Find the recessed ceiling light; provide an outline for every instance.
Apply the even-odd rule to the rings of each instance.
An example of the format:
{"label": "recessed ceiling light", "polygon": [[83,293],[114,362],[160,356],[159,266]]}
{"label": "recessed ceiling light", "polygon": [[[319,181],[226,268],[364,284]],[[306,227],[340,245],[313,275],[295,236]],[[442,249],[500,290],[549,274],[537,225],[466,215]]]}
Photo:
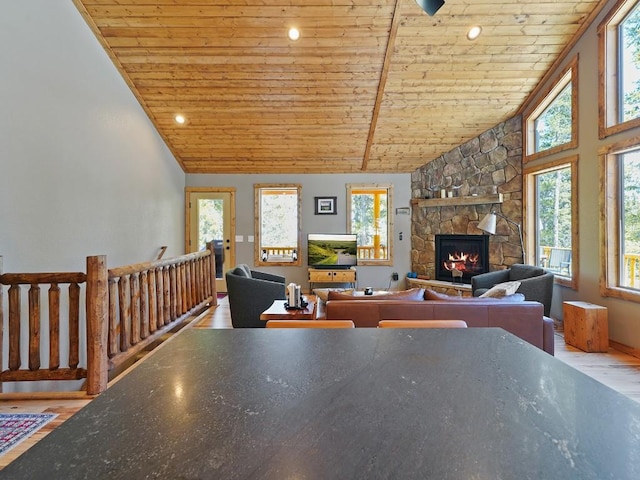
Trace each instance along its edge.
{"label": "recessed ceiling light", "polygon": [[473,26],[468,30],[467,35],[467,39],[471,41],[477,39],[480,35],[482,31],[482,27],[478,26]]}
{"label": "recessed ceiling light", "polygon": [[289,38],[294,41],[298,39],[300,35],[298,29],[294,28],[290,28],[289,32],[288,33]]}
{"label": "recessed ceiling light", "polygon": [[184,124],[186,120],[184,116],[180,114],[178,114],[174,116],[176,123],[180,124]]}

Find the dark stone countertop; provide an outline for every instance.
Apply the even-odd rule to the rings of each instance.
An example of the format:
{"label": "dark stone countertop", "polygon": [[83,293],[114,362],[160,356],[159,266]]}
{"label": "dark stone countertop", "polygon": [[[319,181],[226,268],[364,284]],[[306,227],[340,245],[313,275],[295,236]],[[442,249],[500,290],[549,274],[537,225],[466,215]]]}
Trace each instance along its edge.
{"label": "dark stone countertop", "polygon": [[253,329],[185,331],[147,357],[139,366],[0,472],[0,478],[23,479],[363,479],[632,479],[640,479],[640,405],[501,329]]}

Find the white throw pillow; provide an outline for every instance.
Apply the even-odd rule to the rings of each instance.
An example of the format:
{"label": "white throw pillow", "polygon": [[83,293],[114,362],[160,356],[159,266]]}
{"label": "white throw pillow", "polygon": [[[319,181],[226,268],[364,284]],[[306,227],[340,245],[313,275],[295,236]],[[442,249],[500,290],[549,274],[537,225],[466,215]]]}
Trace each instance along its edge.
{"label": "white throw pillow", "polygon": [[480,297],[491,297],[495,298],[515,294],[521,283],[522,282],[515,281],[511,281],[498,284],[494,286],[486,292],[480,295]]}

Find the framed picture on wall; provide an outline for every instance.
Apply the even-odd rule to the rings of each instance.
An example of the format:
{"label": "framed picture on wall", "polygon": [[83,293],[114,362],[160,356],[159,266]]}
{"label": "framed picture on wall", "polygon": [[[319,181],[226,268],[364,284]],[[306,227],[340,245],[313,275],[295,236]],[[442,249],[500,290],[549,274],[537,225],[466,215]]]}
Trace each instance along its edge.
{"label": "framed picture on wall", "polygon": [[315,203],[315,215],[333,214],[337,214],[336,203],[338,198],[334,196],[332,197],[314,197]]}

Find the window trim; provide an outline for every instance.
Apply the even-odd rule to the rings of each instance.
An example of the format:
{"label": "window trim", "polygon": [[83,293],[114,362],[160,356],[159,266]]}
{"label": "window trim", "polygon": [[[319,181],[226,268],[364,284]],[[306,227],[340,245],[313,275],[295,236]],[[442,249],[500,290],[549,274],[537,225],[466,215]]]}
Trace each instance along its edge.
{"label": "window trim", "polygon": [[619,108],[618,59],[618,47],[619,43],[618,26],[631,10],[637,5],[639,1],[625,0],[619,0],[599,25],[597,30],[598,40],[598,74],[600,81],[598,82],[599,138],[603,139],[609,136],[640,126],[640,117],[623,122],[618,121]]}
{"label": "window trim", "polygon": [[[525,201],[524,218],[525,232],[536,232],[537,210],[536,176],[563,168],[570,167],[571,171],[571,184],[572,188],[571,195],[572,215],[571,230],[572,273],[571,277],[558,275],[554,275],[554,283],[576,290],[578,289],[579,269],[579,224],[578,217],[579,213],[578,202],[578,154],[563,158],[534,167],[526,168],[523,172],[523,193]],[[528,262],[535,265],[535,258],[537,254],[535,233],[531,235],[525,233]]]}
{"label": "window trim", "polygon": [[[278,183],[274,184],[254,184],[254,265],[266,267],[273,266],[302,266],[301,249],[302,243],[302,218],[301,214],[302,208],[302,184],[296,184]],[[297,217],[297,259],[285,262],[262,261],[260,253],[261,247],[261,198],[260,191],[263,189],[293,189],[294,187],[297,191],[297,204],[298,208]]]}
{"label": "window trim", "polygon": [[394,236],[393,201],[393,184],[367,183],[357,184],[346,184],[347,202],[347,213],[346,217],[347,227],[347,233],[358,233],[353,231],[351,222],[352,206],[352,190],[379,189],[386,189],[387,193],[387,259],[362,259],[358,258],[357,262],[358,266],[393,266],[393,244]]}
{"label": "window trim", "polygon": [[[576,55],[562,71],[555,78],[550,85],[540,97],[539,101],[533,104],[523,116],[523,141],[524,149],[523,164],[528,162],[574,148],[578,147],[578,55]],[[569,83],[571,81],[571,99],[572,103],[571,124],[571,141],[539,152],[535,152],[535,122],[538,118],[549,106]]]}
{"label": "window trim", "polygon": [[600,233],[601,244],[600,258],[601,262],[600,275],[600,294],[605,297],[614,297],[633,302],[640,303],[640,291],[635,290],[619,285],[620,271],[620,223],[619,172],[618,155],[633,150],[640,149],[640,142],[637,136],[626,140],[602,147],[598,152],[600,163],[600,178],[602,186],[600,193]]}

